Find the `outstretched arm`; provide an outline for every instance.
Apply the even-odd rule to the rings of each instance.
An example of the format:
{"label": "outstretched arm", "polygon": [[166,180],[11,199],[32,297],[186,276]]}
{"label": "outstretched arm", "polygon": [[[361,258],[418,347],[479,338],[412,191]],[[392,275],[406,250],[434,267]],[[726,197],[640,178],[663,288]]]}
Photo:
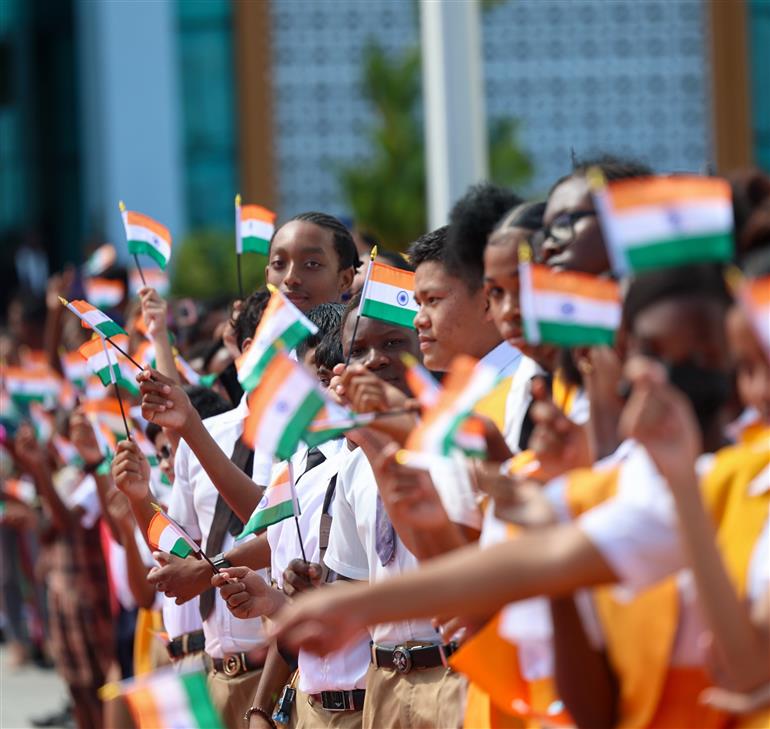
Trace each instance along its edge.
{"label": "outstretched arm", "polygon": [[346,584],[303,595],[278,615],[277,638],[292,649],[304,648],[323,655],[346,644],[362,633],[368,625],[441,615],[488,616],[507,603],[541,595],[557,597],[572,594],[576,589],[617,581],[616,575],[596,548],[580,529],[571,523],[552,527],[483,549],[470,545],[426,562],[420,569],[368,586]]}
{"label": "outstretched arm", "polygon": [[136,379],[141,383],[142,401],[142,413],[144,418],[161,426],[175,431],[185,440],[198,459],[214,485],[237,516],[244,522],[248,521],[262,496],[264,487],[256,484],[237,466],[230,459],[211,436],[182,388],[155,370],[141,372]]}

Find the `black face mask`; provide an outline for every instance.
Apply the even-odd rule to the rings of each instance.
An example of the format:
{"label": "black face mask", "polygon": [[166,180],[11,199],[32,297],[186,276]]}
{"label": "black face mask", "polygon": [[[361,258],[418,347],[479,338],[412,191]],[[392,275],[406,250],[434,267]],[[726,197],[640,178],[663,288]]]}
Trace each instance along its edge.
{"label": "black face mask", "polygon": [[708,427],[721,408],[726,404],[730,397],[731,391],[731,382],[728,374],[720,370],[702,367],[689,361],[676,364],[665,363],[670,383],[686,395],[692,405],[702,431]]}

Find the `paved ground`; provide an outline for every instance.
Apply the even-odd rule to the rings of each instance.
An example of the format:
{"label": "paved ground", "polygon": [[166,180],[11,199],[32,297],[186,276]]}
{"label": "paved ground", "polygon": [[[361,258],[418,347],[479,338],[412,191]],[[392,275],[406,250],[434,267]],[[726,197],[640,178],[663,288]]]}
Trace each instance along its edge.
{"label": "paved ground", "polygon": [[26,729],[30,728],[29,718],[47,715],[62,708],[67,694],[65,687],[54,671],[43,671],[33,666],[15,670],[7,669],[7,655],[3,646],[0,646],[0,729]]}

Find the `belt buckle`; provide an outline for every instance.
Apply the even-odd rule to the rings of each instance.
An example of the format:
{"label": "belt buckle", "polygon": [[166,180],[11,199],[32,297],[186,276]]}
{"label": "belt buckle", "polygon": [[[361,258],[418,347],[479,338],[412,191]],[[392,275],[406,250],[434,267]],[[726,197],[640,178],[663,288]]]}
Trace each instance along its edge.
{"label": "belt buckle", "polygon": [[236,676],[243,671],[244,667],[241,655],[239,654],[230,654],[223,659],[223,671],[227,676],[232,677]]}
{"label": "belt buckle", "polygon": [[405,674],[410,672],[413,664],[411,655],[408,648],[402,646],[398,646],[393,650],[392,661],[393,665],[396,671],[400,673]]}

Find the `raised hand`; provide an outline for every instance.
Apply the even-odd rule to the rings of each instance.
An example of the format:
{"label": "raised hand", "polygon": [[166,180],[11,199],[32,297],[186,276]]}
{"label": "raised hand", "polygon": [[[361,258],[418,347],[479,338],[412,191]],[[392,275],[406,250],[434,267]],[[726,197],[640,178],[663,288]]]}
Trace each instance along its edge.
{"label": "raised hand", "polygon": [[147,331],[153,339],[157,339],[159,335],[165,335],[167,330],[167,303],[154,288],[148,287],[144,287],[139,292],[142,314]]}
{"label": "raised hand", "polygon": [[540,463],[538,478],[548,480],[575,468],[591,466],[594,460],[586,429],[572,422],[551,399],[544,382],[541,378],[535,378],[532,383],[532,393],[534,401],[530,412],[535,426],[528,445],[535,453]]}
{"label": "raised hand", "polygon": [[172,380],[153,369],[146,369],[137,375],[137,380],[140,384],[142,414],[145,419],[162,427],[181,432],[190,419],[198,415],[190,403],[189,398],[182,388]]}
{"label": "raised hand", "polygon": [[107,508],[110,516],[118,527],[124,539],[133,537],[135,521],[129,500],[125,494],[118,490],[112,490],[107,497]]}
{"label": "raised hand", "polygon": [[620,429],[624,436],[635,439],[644,446],[658,469],[670,485],[689,482],[687,478],[692,474],[695,461],[702,451],[702,439],[695,415],[689,400],[680,390],[668,383],[666,371],[660,363],[645,357],[635,357],[626,364],[625,375],[633,389],[621,416]]}
{"label": "raised hand", "polygon": [[322,566],[317,563],[307,562],[301,559],[293,559],[283,573],[283,587],[284,593],[290,597],[294,597],[297,594],[318,587],[320,584],[322,573]]}
{"label": "raised hand", "polygon": [[13,443],[13,456],[21,470],[34,475],[38,473],[41,467],[45,465],[46,458],[45,453],[38,442],[33,428],[29,423],[22,423],[16,433]]}
{"label": "raised hand", "polygon": [[86,464],[96,464],[102,461],[104,457],[95,434],[93,426],[91,422],[85,414],[82,408],[77,408],[70,417],[69,428],[70,426],[70,438],[72,443],[76,448],[80,456]]}
{"label": "raised hand", "polygon": [[149,482],[150,478],[150,467],[146,458],[136,443],[126,440],[118,443],[116,453],[111,468],[113,478],[118,489],[127,497],[133,501],[141,501],[150,496]]}
{"label": "raised hand", "polygon": [[428,470],[410,467],[400,464],[397,459],[398,445],[388,444],[378,458],[374,459],[372,466],[384,505],[394,522],[408,525],[415,529],[436,530],[449,524],[449,519]]}
{"label": "raised hand", "polygon": [[213,576],[210,583],[220,590],[220,594],[232,614],[239,619],[246,619],[264,616],[269,617],[278,611],[285,602],[285,598],[280,592],[269,585],[254,571],[246,567],[228,567],[227,569]]}

